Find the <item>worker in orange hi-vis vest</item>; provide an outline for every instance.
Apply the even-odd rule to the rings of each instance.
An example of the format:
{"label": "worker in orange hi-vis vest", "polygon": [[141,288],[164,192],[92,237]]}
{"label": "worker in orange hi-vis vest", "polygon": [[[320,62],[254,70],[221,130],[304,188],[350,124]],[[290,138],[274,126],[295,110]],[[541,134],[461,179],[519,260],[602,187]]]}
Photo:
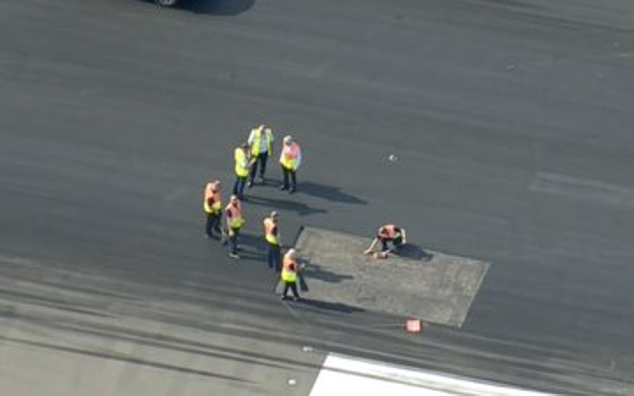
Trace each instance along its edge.
{"label": "worker in orange hi-vis vest", "polygon": [[221,228],[221,216],[222,212],[221,191],[221,185],[220,181],[216,180],[206,184],[203,195],[203,210],[206,214],[205,234],[207,238],[215,238],[214,232],[216,232],[218,237],[220,237],[222,233]]}
{"label": "worker in orange hi-vis vest", "polygon": [[297,188],[296,174],[302,162],[302,152],[300,146],[291,135],[284,136],[282,150],[280,156],[280,162],[283,174],[283,183],[281,186],[281,190],[288,190],[291,194],[295,192]]}
{"label": "worker in orange hi-vis vest", "polygon": [[[396,226],[392,224],[388,224],[380,227],[374,239],[369,247],[365,250],[364,254],[372,254],[374,258],[388,258],[390,253],[397,253],[398,249],[406,243],[406,233],[405,229]],[[375,248],[381,243],[381,250],[375,253]]]}
{"label": "worker in orange hi-vis vest", "polygon": [[279,220],[279,216],[278,212],[274,211],[270,213],[270,215],[263,220],[264,236],[267,246],[267,261],[269,268],[275,270],[278,274],[281,270],[281,250],[280,243]]}
{"label": "worker in orange hi-vis vest", "polygon": [[293,294],[293,300],[296,301],[300,298],[297,287],[298,279],[298,273],[300,270],[300,266],[295,249],[290,249],[284,256],[282,262],[281,280],[283,284],[282,300],[288,299],[287,295],[289,288]]}
{"label": "worker in orange hi-vis vest", "polygon": [[246,223],[242,214],[242,209],[240,201],[236,195],[232,195],[228,204],[225,209],[226,223],[230,253],[229,254],[230,258],[239,259],[238,250],[238,237],[241,227]]}

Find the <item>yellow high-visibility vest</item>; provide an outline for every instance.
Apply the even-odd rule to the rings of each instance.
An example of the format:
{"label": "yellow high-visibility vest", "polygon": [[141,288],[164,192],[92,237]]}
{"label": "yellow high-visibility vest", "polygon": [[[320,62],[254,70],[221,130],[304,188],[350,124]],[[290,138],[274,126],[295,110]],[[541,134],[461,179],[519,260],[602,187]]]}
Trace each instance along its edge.
{"label": "yellow high-visibility vest", "polygon": [[267,153],[270,155],[272,151],[272,133],[269,128],[263,129],[265,128],[258,128],[253,130],[254,132],[254,139],[251,146],[251,152],[254,157],[260,154],[261,140],[262,138],[266,139],[267,149]]}
{"label": "yellow high-visibility vest", "polygon": [[226,211],[231,217],[227,216],[227,224],[230,230],[233,229],[239,229],[244,225],[245,221],[242,216],[241,205],[239,204],[235,205],[230,202],[227,206]]}
{"label": "yellow high-visibility vest", "polygon": [[[283,260],[283,265],[282,269],[281,276],[282,281],[287,282],[296,282],[298,277],[297,274],[298,267],[298,263],[294,260],[289,259],[285,256]],[[293,264],[294,269],[291,269],[291,264]]]}
{"label": "yellow high-visibility vest", "polygon": [[247,156],[245,152],[242,148],[236,148],[234,153],[235,165],[235,172],[238,177],[247,177],[249,173],[249,162]]}

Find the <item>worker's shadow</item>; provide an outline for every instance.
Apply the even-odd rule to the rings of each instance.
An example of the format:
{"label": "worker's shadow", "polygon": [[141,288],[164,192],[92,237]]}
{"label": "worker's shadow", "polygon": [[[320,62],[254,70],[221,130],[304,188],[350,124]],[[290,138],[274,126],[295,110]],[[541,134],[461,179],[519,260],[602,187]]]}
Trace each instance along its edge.
{"label": "worker's shadow", "polygon": [[254,6],[255,0],[180,0],[176,8],[198,14],[225,16],[234,16],[246,12]]}
{"label": "worker's shadow", "polygon": [[266,262],[267,258],[266,250],[266,246],[262,236],[260,235],[254,235],[246,233],[241,233],[239,236],[239,253],[241,257],[245,259],[249,259],[262,262],[262,261]]}
{"label": "worker's shadow", "polygon": [[323,209],[313,208],[301,202],[290,200],[257,196],[247,196],[245,200],[246,201],[251,204],[265,206],[272,208],[278,211],[287,211],[296,212],[300,216],[305,216],[322,213],[326,213],[327,211]]}
{"label": "worker's shadow", "polygon": [[418,261],[430,262],[433,258],[433,254],[424,250],[418,246],[408,243],[398,248],[400,249],[394,254],[400,258]]}
{"label": "worker's shadow", "polygon": [[299,184],[300,192],[330,201],[352,204],[367,205],[367,201],[350,194],[343,192],[338,188],[308,181]]}
{"label": "worker's shadow", "polygon": [[334,272],[326,270],[318,264],[313,263],[307,260],[305,263],[306,265],[303,270],[303,274],[309,285],[311,279],[312,279],[330,283],[338,283],[344,280],[354,279],[354,277],[350,275],[340,275]]}
{"label": "worker's shadow", "polygon": [[317,300],[309,299],[303,297],[298,303],[315,309],[322,310],[334,311],[340,313],[344,313],[348,314],[360,312],[365,312],[365,310],[357,307],[355,307],[341,303],[335,303]]}

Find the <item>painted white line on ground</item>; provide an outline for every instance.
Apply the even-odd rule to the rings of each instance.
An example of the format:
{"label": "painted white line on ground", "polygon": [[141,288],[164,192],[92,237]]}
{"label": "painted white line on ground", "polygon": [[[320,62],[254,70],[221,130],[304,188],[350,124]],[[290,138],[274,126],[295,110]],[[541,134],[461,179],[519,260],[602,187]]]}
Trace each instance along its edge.
{"label": "painted white line on ground", "polygon": [[329,354],[313,386],[310,396],[328,396],[344,394],[351,394],[369,396],[477,396],[549,396],[547,394],[483,382],[472,379],[440,374],[409,368],[386,364],[334,354]]}

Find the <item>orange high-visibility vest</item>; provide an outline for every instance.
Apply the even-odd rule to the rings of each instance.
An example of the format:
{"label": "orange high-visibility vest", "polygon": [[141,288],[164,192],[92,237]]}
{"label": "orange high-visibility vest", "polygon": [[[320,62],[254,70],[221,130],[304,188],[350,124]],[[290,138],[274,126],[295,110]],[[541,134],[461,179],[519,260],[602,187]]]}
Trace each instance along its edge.
{"label": "orange high-visibility vest", "polygon": [[281,277],[282,281],[287,282],[296,282],[297,278],[298,264],[296,260],[292,259],[286,254],[283,258]]}
{"label": "orange high-visibility vest", "polygon": [[280,162],[283,167],[287,169],[295,170],[299,167],[300,161],[299,157],[300,155],[300,147],[298,143],[294,142],[289,145],[284,144],[280,157]]}
{"label": "orange high-visibility vest", "polygon": [[203,208],[206,213],[219,213],[222,208],[221,196],[220,191],[216,183],[211,183],[211,182],[206,185],[204,192]]}
{"label": "orange high-visibility vest", "polygon": [[227,206],[225,210],[227,215],[227,224],[230,229],[239,229],[245,222],[242,216],[241,205],[240,203],[235,204],[235,205],[230,202]]}
{"label": "orange high-visibility vest", "polygon": [[274,232],[277,226],[273,220],[272,218],[268,217],[264,219],[263,223],[265,235],[265,238],[267,242],[274,245],[278,245],[279,243],[278,239],[277,232]]}

